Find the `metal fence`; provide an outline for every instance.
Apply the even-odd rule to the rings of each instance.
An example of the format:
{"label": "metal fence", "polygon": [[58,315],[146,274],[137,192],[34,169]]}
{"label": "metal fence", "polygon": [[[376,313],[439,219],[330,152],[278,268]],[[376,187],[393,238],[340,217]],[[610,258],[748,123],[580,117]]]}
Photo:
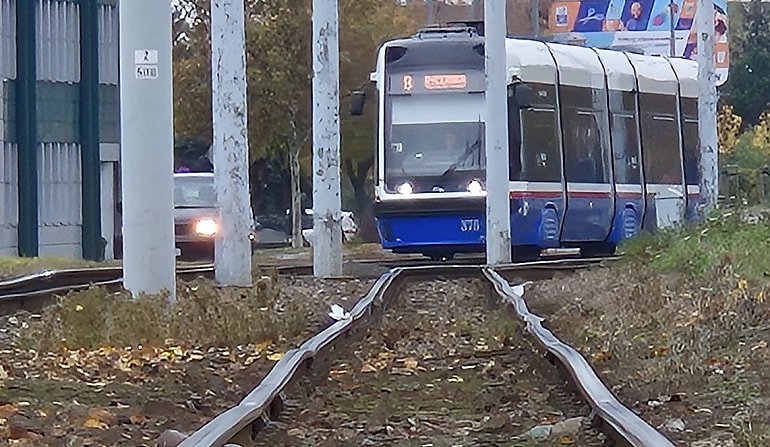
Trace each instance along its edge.
{"label": "metal fence", "polygon": [[720,179],[719,183],[720,195],[720,202],[725,205],[740,206],[766,206],[770,205],[770,166],[762,166],[758,168],[751,169],[741,168],[735,165],[725,165],[720,171]]}

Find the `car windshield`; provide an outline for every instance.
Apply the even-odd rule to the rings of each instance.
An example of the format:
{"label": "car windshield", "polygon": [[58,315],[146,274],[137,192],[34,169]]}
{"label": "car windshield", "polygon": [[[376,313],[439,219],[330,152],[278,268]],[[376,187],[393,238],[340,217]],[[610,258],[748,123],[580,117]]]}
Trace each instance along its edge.
{"label": "car windshield", "polygon": [[184,176],[174,177],[174,207],[216,207],[216,195],[213,177]]}
{"label": "car windshield", "polygon": [[453,123],[399,124],[392,127],[389,144],[389,150],[386,155],[386,169],[388,175],[399,176],[440,176],[450,172],[474,171],[485,168],[485,158],[483,146],[484,128],[483,122],[460,122]]}

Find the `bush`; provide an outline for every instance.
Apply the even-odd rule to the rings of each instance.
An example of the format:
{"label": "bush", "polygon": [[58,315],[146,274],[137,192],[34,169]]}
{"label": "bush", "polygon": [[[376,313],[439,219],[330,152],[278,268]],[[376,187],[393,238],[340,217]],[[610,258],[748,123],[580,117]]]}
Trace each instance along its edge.
{"label": "bush", "polygon": [[667,229],[661,231],[655,235],[643,235],[622,245],[621,249],[634,263],[650,266],[659,272],[677,272],[696,277],[711,274],[719,274],[723,267],[729,266],[732,272],[743,277],[765,280],[770,271],[770,233],[768,229],[766,217],[756,210],[733,211],[716,213],[697,225]]}

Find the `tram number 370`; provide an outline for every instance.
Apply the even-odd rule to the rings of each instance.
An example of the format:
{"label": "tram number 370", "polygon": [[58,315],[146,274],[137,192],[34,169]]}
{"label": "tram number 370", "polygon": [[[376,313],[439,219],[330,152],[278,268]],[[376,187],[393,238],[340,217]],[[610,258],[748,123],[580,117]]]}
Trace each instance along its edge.
{"label": "tram number 370", "polygon": [[480,232],[480,219],[461,219],[460,224],[460,232]]}

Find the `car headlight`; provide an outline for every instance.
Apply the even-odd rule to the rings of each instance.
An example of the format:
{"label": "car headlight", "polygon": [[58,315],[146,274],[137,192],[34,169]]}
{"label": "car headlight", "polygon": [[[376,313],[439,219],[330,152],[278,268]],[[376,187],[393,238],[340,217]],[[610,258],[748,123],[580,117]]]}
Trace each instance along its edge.
{"label": "car headlight", "polygon": [[194,230],[196,234],[203,236],[211,236],[215,235],[218,231],[218,226],[215,220],[210,218],[204,218],[199,220],[195,223]]}
{"label": "car headlight", "polygon": [[467,191],[473,194],[480,194],[484,191],[484,187],[482,183],[477,180],[473,180],[467,184]]}
{"label": "car headlight", "polygon": [[409,182],[405,182],[403,183],[397,187],[397,192],[400,194],[404,195],[408,195],[412,194],[413,190],[413,187]]}

